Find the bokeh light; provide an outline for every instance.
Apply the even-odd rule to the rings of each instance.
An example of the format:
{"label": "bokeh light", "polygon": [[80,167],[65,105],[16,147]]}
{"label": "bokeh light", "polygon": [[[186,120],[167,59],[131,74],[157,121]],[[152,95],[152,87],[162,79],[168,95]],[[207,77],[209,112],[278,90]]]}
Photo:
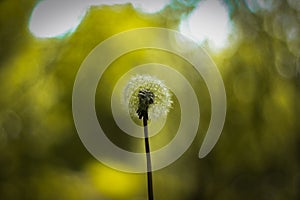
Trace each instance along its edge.
{"label": "bokeh light", "polygon": [[229,15],[228,11],[225,6],[221,1],[217,0],[205,0],[200,2],[195,10],[186,19],[181,22],[180,27],[180,31],[185,34],[190,36],[200,43],[208,41],[210,46],[214,49],[224,48],[227,44],[228,36],[231,32],[232,27],[230,22]]}
{"label": "bokeh light", "polygon": [[73,1],[75,2],[63,0],[61,1],[45,0],[39,2],[33,10],[29,24],[29,29],[35,36],[43,38],[52,37],[61,37],[68,33],[72,33],[80,23],[89,5],[83,1]]}
{"label": "bokeh light", "polygon": [[90,6],[95,5],[101,6],[102,5],[114,5],[130,3],[136,8],[143,12],[150,13],[154,13],[159,11],[163,9],[171,0],[150,1],[144,0],[108,0],[104,1],[100,0],[88,0],[84,1],[80,0],[71,1],[65,0],[58,1],[48,0],[42,0],[37,4],[32,13],[31,18],[29,24],[29,28],[32,33],[37,37],[43,38],[54,37],[62,37],[75,31],[77,27],[80,23],[88,10]]}

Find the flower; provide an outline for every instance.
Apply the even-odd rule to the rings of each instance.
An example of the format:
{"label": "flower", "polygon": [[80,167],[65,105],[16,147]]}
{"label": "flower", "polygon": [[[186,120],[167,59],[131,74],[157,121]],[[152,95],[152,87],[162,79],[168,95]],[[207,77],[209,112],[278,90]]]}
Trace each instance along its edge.
{"label": "flower", "polygon": [[124,89],[123,94],[123,101],[124,105],[128,106],[128,109],[131,117],[137,119],[139,116],[137,112],[139,108],[140,103],[139,96],[140,91],[146,91],[152,93],[154,97],[154,101],[149,105],[148,110],[148,114],[150,119],[157,119],[161,117],[166,117],[169,111],[172,106],[173,101],[172,100],[172,95],[168,87],[164,83],[164,82],[160,80],[155,77],[145,74],[141,75],[137,75],[132,77],[127,84]]}

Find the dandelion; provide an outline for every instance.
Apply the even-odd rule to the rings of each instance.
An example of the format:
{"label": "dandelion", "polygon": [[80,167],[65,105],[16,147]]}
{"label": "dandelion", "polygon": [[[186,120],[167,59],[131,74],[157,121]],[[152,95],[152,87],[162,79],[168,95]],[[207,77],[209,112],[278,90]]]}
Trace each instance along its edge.
{"label": "dandelion", "polygon": [[130,79],[127,85],[124,90],[123,97],[123,101],[124,105],[126,105],[129,110],[130,116],[135,119],[140,118],[137,113],[138,107],[144,105],[140,105],[140,99],[141,95],[138,94],[141,92],[147,92],[145,91],[151,92],[154,96],[153,103],[149,104],[148,111],[149,119],[158,119],[162,117],[165,118],[169,111],[172,106],[172,95],[168,87],[164,83],[164,82],[160,80],[155,77],[148,75],[136,75]]}
{"label": "dandelion", "polygon": [[128,106],[128,109],[131,117],[134,118],[143,119],[144,132],[145,142],[145,147],[147,163],[147,169],[148,191],[148,199],[153,200],[152,172],[151,165],[150,148],[148,134],[148,129],[147,125],[149,117],[152,119],[157,119],[161,117],[166,117],[173,103],[171,98],[172,96],[169,90],[164,83],[164,82],[152,76],[148,75],[137,75],[132,77],[125,88],[124,91],[123,103]]}

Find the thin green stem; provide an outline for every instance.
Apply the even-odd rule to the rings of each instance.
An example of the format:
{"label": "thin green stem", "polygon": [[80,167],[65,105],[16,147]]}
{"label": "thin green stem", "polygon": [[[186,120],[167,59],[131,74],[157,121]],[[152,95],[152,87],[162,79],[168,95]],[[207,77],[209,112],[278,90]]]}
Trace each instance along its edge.
{"label": "thin green stem", "polygon": [[145,147],[146,151],[147,167],[147,172],[148,190],[148,200],[152,200],[154,199],[153,194],[152,174],[151,158],[150,154],[150,150],[148,134],[147,118],[145,117],[143,117],[144,134],[145,138]]}

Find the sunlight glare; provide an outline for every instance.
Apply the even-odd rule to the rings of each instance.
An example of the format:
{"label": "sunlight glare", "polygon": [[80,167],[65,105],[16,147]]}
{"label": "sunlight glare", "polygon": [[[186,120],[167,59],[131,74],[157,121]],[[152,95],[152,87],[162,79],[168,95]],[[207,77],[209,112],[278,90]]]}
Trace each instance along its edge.
{"label": "sunlight glare", "polygon": [[133,0],[131,1],[130,1],[134,6],[135,7],[142,10],[143,11],[147,13],[153,13],[157,12],[161,10],[168,4],[172,1],[168,0],[164,0],[154,1],[149,2],[149,0]]}
{"label": "sunlight glare", "polygon": [[91,5],[99,5],[97,6],[106,5],[113,5],[131,3],[137,9],[147,13],[154,13],[159,11],[163,9],[171,0],[152,1],[150,2],[147,0],[104,0],[85,0],[87,1],[77,0],[72,1],[66,0],[57,1],[49,0],[42,0],[37,4],[32,13],[29,24],[29,28],[32,33],[37,37],[42,38],[57,37],[61,37],[76,30],[77,26],[79,25],[85,14]]}
{"label": "sunlight glare", "polygon": [[208,41],[209,46],[215,50],[220,49],[225,47],[229,35],[231,31],[230,19],[229,18],[228,11],[224,5],[220,1],[216,0],[208,0],[204,1],[201,1],[197,7],[186,20],[183,20],[180,25],[180,32],[189,36],[196,40],[197,42],[202,43]]}
{"label": "sunlight glare", "polygon": [[34,9],[31,16],[29,24],[29,28],[32,33],[37,37],[43,38],[54,37],[60,37],[66,34],[74,31],[80,23],[88,7],[80,1],[76,1],[72,4],[68,1],[61,1],[45,0],[39,2]]}

